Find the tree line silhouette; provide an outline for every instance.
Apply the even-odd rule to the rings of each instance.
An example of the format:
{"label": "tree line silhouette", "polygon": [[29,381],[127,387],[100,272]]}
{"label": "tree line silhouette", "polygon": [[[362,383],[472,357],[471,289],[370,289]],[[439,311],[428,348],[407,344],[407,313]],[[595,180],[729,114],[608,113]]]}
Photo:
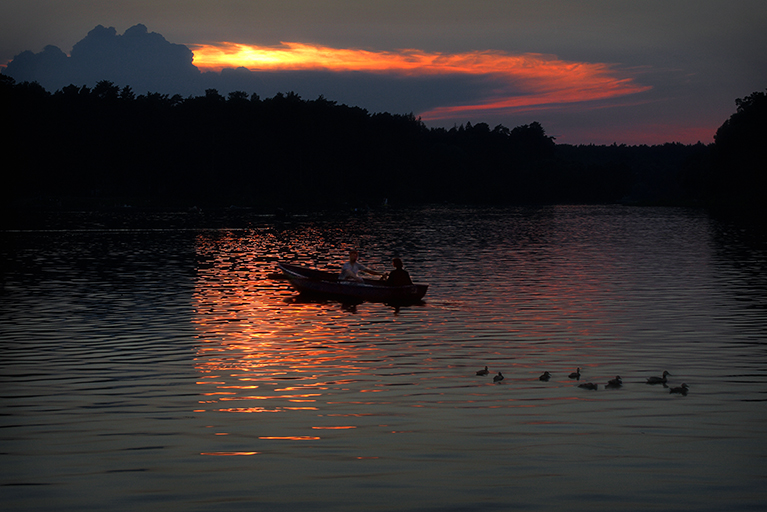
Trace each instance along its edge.
{"label": "tree line silhouette", "polygon": [[291,92],[266,98],[238,91],[224,96],[211,88],[202,96],[185,98],[154,93],[137,95],[129,86],[121,87],[104,80],[92,88],[70,85],[51,94],[35,82],[17,83],[11,78],[0,74],[0,108],[12,133],[3,140],[6,167],[3,203],[14,206],[84,205],[93,207],[126,204],[157,207],[236,206],[263,208],[310,208],[347,205],[444,202],[498,204],[579,203],[710,204],[763,207],[765,95],[759,92],[737,102],[737,112],[718,130],[714,144],[639,146],[613,145],[557,145],[538,122],[512,128],[467,123],[450,129],[428,127],[412,114],[371,113],[362,108],[338,104],[321,96],[308,101]]}

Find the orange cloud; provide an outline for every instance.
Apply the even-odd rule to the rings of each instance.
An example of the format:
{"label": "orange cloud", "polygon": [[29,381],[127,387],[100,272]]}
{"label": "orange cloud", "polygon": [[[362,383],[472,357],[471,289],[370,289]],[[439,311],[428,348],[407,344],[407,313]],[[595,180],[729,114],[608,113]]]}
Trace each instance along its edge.
{"label": "orange cloud", "polygon": [[344,49],[290,42],[274,47],[223,42],[209,45],[190,45],[194,53],[194,64],[203,71],[218,71],[230,67],[244,67],[252,71],[295,71],[299,70],[334,71],[356,71],[414,76],[468,75],[486,78],[490,91],[485,97],[468,101],[464,104],[443,106],[421,114],[424,120],[435,120],[475,111],[502,110],[523,110],[614,98],[647,91],[651,87],[639,84],[610,64],[564,61],[550,55],[528,53],[514,54],[497,51],[478,51],[459,53],[431,53],[414,49],[378,52],[358,49]]}

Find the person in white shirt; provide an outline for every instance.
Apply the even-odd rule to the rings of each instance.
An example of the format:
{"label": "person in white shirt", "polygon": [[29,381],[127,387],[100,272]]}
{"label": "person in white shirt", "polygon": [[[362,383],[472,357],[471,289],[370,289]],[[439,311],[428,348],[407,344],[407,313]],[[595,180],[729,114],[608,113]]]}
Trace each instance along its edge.
{"label": "person in white shirt", "polygon": [[358,258],[359,254],[357,250],[353,249],[349,251],[349,261],[344,263],[338,279],[341,280],[345,280],[362,282],[363,278],[359,275],[361,272],[373,275],[383,276],[383,273],[370,269],[358,262]]}

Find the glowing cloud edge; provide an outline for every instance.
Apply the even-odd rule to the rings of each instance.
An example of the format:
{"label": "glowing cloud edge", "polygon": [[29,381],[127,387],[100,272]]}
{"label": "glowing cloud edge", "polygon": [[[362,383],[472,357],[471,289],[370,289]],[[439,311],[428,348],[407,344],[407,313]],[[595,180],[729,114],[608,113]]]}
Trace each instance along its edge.
{"label": "glowing cloud edge", "polygon": [[480,111],[506,112],[538,109],[577,103],[593,102],[646,92],[653,87],[637,83],[635,78],[611,64],[565,61],[551,55],[532,53],[515,54],[494,50],[451,53],[428,52],[415,49],[388,51],[337,48],[294,42],[284,42],[277,46],[261,46],[227,42],[208,44],[190,44],[194,57],[194,64],[203,71],[221,71],[226,68],[245,68],[253,72],[306,71],[341,72],[351,71],[406,76],[446,76],[469,75],[486,77],[490,93],[462,104],[441,106],[420,114],[423,120],[437,120]]}

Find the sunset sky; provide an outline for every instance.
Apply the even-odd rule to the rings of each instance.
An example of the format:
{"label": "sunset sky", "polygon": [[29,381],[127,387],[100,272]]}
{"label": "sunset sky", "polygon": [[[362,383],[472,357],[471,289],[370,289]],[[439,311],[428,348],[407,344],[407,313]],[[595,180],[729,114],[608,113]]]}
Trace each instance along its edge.
{"label": "sunset sky", "polygon": [[[23,52],[40,53],[50,44],[67,54],[98,25],[115,28],[118,37],[139,23],[171,44],[187,46],[194,54],[194,64],[205,78],[180,91],[162,90],[158,92],[202,95],[206,87],[216,87],[223,95],[237,89],[267,97],[292,90],[307,100],[320,96],[375,112],[414,113],[432,127],[484,122],[512,127],[537,121],[560,143],[638,144],[711,142],[716,129],[735,111],[735,99],[767,89],[767,3],[761,0],[695,1],[575,1],[557,0],[389,1],[127,0],[112,3],[100,0],[0,0],[0,65],[6,65]],[[138,66],[118,76],[129,82],[117,85],[153,84]]]}

